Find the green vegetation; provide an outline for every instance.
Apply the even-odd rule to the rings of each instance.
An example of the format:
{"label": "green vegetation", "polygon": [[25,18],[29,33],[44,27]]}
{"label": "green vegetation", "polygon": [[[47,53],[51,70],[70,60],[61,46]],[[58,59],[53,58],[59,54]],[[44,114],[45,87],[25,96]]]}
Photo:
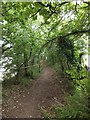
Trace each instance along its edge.
{"label": "green vegetation", "polygon": [[83,85],[84,86],[82,90],[82,86],[80,88],[80,86],[76,86],[76,88],[73,95],[66,96],[65,103],[65,105],[61,104],[62,105],[58,105],[52,106],[52,107],[50,111],[48,111],[44,108],[43,107],[42,111],[45,117],[50,119],[55,118],[63,118],[67,119],[68,118],[73,118],[71,119],[76,118],[88,118],[90,117],[89,115],[88,100],[88,94],[90,91],[88,91],[88,86],[89,88],[88,81],[89,80],[84,80],[83,83],[81,82],[81,85],[83,84]]}
{"label": "green vegetation", "polygon": [[75,89],[72,96],[68,95],[66,102],[68,103],[64,106],[54,106],[53,110],[55,117],[51,112],[51,116],[47,111],[46,116],[61,118],[88,118],[88,92],[89,88],[88,84],[88,80],[85,62],[83,58],[88,53],[87,48],[89,38],[90,30],[90,2],[73,2],[61,0],[60,2],[2,2],[2,23],[0,22],[2,25],[2,42],[3,40],[2,49],[2,58],[3,62],[2,63],[5,69],[4,76],[3,87],[6,83],[7,86],[19,84],[23,86],[27,86],[34,79],[39,75],[42,70],[45,63],[49,64],[49,65],[57,68],[62,71],[62,74],[66,76],[67,80],[69,80]]}

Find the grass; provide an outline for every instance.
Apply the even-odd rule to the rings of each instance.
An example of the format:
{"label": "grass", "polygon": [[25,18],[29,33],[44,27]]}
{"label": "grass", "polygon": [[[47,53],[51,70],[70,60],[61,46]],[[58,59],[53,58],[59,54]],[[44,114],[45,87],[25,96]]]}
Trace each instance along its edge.
{"label": "grass", "polygon": [[21,77],[20,84],[22,87],[26,87],[30,85],[32,83],[33,79],[28,78],[30,77],[26,78],[28,77],[23,77],[22,79]]}

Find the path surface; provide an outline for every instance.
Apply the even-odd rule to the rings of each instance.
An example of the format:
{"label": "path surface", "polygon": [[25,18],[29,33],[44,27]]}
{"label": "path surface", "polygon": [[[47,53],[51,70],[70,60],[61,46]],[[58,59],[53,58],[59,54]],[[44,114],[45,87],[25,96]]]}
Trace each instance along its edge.
{"label": "path surface", "polygon": [[6,105],[3,106],[3,117],[18,118],[28,118],[32,117],[33,118],[39,118],[43,117],[41,110],[42,107],[48,108],[55,104],[59,104],[64,103],[64,95],[68,88],[67,84],[65,84],[65,79],[61,78],[59,74],[55,71],[54,71],[50,68],[47,66],[46,66],[43,71],[40,77],[35,81],[34,82],[32,86],[27,88],[27,89],[20,93],[20,91],[18,92],[11,92],[11,93],[10,97]]}

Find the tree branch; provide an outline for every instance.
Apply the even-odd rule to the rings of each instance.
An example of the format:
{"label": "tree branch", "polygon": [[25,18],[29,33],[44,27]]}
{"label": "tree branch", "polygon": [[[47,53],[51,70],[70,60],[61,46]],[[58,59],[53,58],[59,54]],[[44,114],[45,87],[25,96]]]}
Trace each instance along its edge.
{"label": "tree branch", "polygon": [[2,46],[2,53],[3,53],[9,49],[13,48],[13,46],[9,46],[11,47],[3,48]]}
{"label": "tree branch", "polygon": [[69,3],[69,0],[68,2],[66,1],[61,3],[60,2],[59,7],[60,7],[65,4]]}
{"label": "tree branch", "polygon": [[[49,7],[54,8],[49,4],[46,5],[41,2],[40,2],[37,0],[39,4],[45,7]],[[66,1],[61,3],[60,2],[59,7],[60,7],[65,4],[70,3]]]}
{"label": "tree branch", "polygon": [[69,37],[67,36],[79,34],[90,33],[90,29],[86,30],[84,30],[78,31],[80,30],[72,32],[65,35],[58,36],[54,38],[53,39],[48,41],[44,44],[42,46],[39,52],[40,55],[42,49],[51,42],[52,42],[57,39],[61,37],[62,38]]}
{"label": "tree branch", "polygon": [[53,39],[48,41],[44,44],[42,45],[40,51],[39,49],[39,54],[40,54],[42,49],[51,42],[52,42],[57,38],[53,38]]}
{"label": "tree branch", "polygon": [[[57,14],[59,12],[54,9],[57,7],[54,7],[50,4],[48,4],[46,5],[41,2],[40,2],[37,0],[39,2],[37,3],[44,7],[48,7],[49,9],[52,13],[52,14],[56,13]],[[59,4],[59,7],[63,6],[65,4],[70,3],[68,2],[63,2]]]}
{"label": "tree branch", "polygon": [[86,30],[82,30],[80,31],[78,30],[79,31],[74,31],[63,36],[64,37],[66,37],[72,35],[79,34],[90,33],[90,29]]}
{"label": "tree branch", "polygon": [[41,9],[41,8],[37,10],[30,18],[36,16],[34,15],[38,15],[37,14]]}
{"label": "tree branch", "polygon": [[90,2],[82,2],[88,4],[88,6],[90,6]]}
{"label": "tree branch", "polygon": [[46,5],[41,2],[40,2],[37,0],[37,1],[41,6],[46,7],[53,7],[49,4]]}

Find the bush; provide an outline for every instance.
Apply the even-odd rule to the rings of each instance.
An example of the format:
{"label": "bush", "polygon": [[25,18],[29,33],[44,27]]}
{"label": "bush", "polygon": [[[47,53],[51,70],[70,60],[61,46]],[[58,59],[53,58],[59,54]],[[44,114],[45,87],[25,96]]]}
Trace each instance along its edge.
{"label": "bush", "polygon": [[[62,104],[58,105],[58,106],[56,105],[52,106],[52,107],[49,113],[48,113],[47,109],[44,113],[45,117],[52,118],[67,118],[65,119],[70,118],[88,118],[90,117],[89,114],[88,99],[89,95],[88,97],[89,87],[88,79],[84,79],[84,80],[77,82],[81,85],[79,86],[75,85],[75,90],[73,95],[70,95],[69,93],[69,95],[65,97],[65,101],[66,101],[64,105]],[[47,116],[48,115],[50,116]]]}
{"label": "bush", "polygon": [[25,87],[31,84],[32,80],[32,79],[25,77],[23,77],[20,81],[20,85]]}
{"label": "bush", "polygon": [[76,93],[72,96],[68,96],[66,102],[68,103],[66,105],[62,106],[55,106],[53,109],[56,114],[56,117],[59,118],[88,118],[89,113],[88,115],[88,113],[89,111],[87,103],[88,103],[87,100],[86,96],[78,94],[79,93]]}

